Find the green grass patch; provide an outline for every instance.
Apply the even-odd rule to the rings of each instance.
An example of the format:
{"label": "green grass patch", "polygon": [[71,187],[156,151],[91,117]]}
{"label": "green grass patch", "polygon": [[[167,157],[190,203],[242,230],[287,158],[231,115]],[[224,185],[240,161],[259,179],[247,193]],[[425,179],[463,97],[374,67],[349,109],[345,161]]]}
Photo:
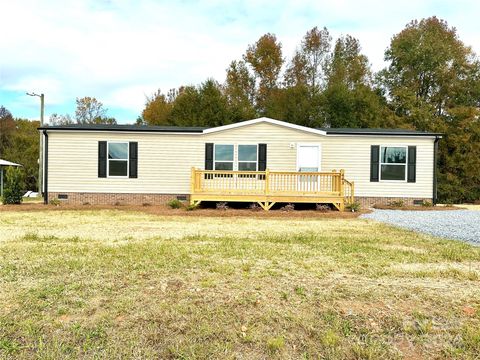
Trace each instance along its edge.
{"label": "green grass patch", "polygon": [[166,217],[116,210],[70,211],[58,210],[54,212],[1,212],[0,226],[0,358],[178,358],[182,359],[269,358],[302,358],[363,359],[415,357],[426,358],[474,358],[479,353],[480,303],[480,249],[457,242],[442,240],[358,219],[330,219]]}

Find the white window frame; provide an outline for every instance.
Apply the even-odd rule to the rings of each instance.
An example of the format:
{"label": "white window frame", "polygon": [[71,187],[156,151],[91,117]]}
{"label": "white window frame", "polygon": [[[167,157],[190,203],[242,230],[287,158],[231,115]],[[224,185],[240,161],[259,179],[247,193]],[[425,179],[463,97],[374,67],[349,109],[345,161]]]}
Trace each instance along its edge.
{"label": "white window frame", "polygon": [[[236,149],[237,153],[236,160],[236,167],[237,171],[241,171],[239,169],[239,164],[242,163],[251,163],[255,162],[256,166],[255,167],[255,171],[258,171],[258,160],[259,162],[258,155],[258,143],[239,143],[237,144],[236,145]],[[256,161],[240,161],[239,158],[239,146],[255,146],[256,148]],[[235,165],[234,163],[234,167],[235,169]],[[235,155],[234,158],[235,160]]]}
{"label": "white window frame", "polygon": [[[229,143],[214,143],[213,156],[213,170],[216,171],[234,171],[235,169],[235,144]],[[223,145],[232,146],[233,148],[233,158],[230,162],[230,160],[219,160],[218,162],[232,163],[232,170],[217,170],[216,167],[216,161],[217,163],[216,156],[216,146],[219,145]]]}
{"label": "white window frame", "polygon": [[300,156],[299,158],[300,153],[299,148],[303,146],[306,147],[310,147],[314,146],[318,147],[318,172],[322,172],[321,167],[322,159],[321,154],[322,156],[322,150],[321,143],[297,143],[296,150],[296,172],[299,172]]}
{"label": "white window frame", "polygon": [[[130,163],[129,154],[129,142],[121,141],[108,141],[107,144],[107,178],[121,178],[121,179],[125,178],[129,178],[129,161]],[[127,146],[127,158],[125,159],[109,159],[109,148],[111,143],[114,144],[126,144]],[[127,172],[126,176],[120,175],[110,175],[110,161],[124,161],[126,160],[127,162]]]}
{"label": "white window frame", "polygon": [[[408,146],[406,145],[388,144],[384,145],[380,145],[379,162],[379,181],[382,182],[395,182],[399,183],[407,182],[407,178],[408,174],[407,175],[408,167]],[[406,163],[386,163],[382,162],[382,150],[383,148],[387,148],[390,147],[404,148],[406,153],[405,162]],[[382,177],[382,165],[386,165],[403,166],[405,167],[405,178],[402,180],[383,180]]]}

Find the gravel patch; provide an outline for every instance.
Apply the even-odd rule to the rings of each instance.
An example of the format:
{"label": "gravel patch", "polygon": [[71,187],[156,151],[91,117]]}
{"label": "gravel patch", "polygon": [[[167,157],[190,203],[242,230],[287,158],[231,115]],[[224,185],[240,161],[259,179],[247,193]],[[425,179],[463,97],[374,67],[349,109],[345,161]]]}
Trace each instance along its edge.
{"label": "gravel patch", "polygon": [[480,211],[463,210],[443,211],[414,211],[392,210],[375,210],[371,213],[362,215],[361,218],[374,220],[398,226],[404,228],[444,238],[459,240],[480,246]]}

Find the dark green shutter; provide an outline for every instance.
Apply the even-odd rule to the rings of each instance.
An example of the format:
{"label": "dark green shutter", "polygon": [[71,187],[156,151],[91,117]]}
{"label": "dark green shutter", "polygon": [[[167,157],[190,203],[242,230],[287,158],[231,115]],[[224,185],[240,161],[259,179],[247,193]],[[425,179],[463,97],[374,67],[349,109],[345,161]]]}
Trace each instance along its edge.
{"label": "dark green shutter", "polygon": [[213,170],[213,158],[214,144],[212,143],[206,143],[205,146],[205,170]]}
{"label": "dark green shutter", "polygon": [[407,177],[407,181],[410,182],[416,182],[416,146],[408,146],[408,156]]}
{"label": "dark green shutter", "polygon": [[107,177],[107,142],[105,141],[99,141],[98,144],[98,176],[99,178],[103,178]]}
{"label": "dark green shutter", "polygon": [[259,144],[258,147],[258,171],[265,171],[267,167],[267,144]]}
{"label": "dark green shutter", "polygon": [[129,142],[129,178],[137,178],[138,176],[138,143],[136,142]]}
{"label": "dark green shutter", "polygon": [[370,181],[373,182],[378,182],[379,180],[379,170],[380,150],[380,146],[378,145],[372,145],[371,147],[371,151],[370,172]]}

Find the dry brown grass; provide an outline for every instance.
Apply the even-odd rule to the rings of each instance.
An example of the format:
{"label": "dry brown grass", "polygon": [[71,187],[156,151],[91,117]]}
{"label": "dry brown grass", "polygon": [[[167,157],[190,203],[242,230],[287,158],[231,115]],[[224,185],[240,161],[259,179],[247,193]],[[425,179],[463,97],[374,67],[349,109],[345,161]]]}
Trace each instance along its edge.
{"label": "dry brown grass", "polygon": [[203,217],[226,217],[271,218],[311,218],[346,219],[357,218],[362,214],[369,213],[371,210],[365,210],[354,212],[345,211],[341,212],[334,210],[325,212],[312,210],[288,211],[277,210],[265,211],[253,211],[249,209],[240,209],[230,208],[226,211],[209,208],[199,208],[193,211],[188,211],[184,208],[178,209],[172,209],[166,206],[160,206],[120,205],[71,205],[65,204],[57,205],[45,205],[41,203],[23,203],[19,205],[0,205],[0,212],[17,212],[24,211],[28,212],[39,211],[64,211],[69,210],[84,211],[107,210],[132,211],[162,216]]}
{"label": "dry brown grass", "polygon": [[475,358],[480,352],[480,249],[457,242],[440,240],[360,219],[211,217],[195,216],[164,216],[130,211],[89,209],[81,211],[71,210],[0,212],[0,357],[25,358],[179,358],[183,359],[238,358],[250,359],[281,358],[375,359],[380,358]]}

